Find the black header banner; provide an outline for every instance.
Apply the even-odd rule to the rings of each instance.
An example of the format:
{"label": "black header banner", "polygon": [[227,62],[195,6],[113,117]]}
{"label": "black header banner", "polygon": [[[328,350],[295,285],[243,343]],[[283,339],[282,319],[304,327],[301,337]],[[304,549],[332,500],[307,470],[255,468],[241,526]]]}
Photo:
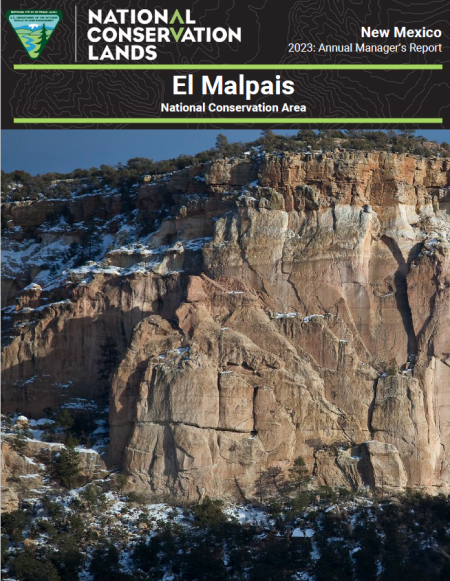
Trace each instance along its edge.
{"label": "black header banner", "polygon": [[47,128],[251,128],[345,127],[362,128],[450,128],[450,3],[446,0],[427,1],[341,0],[299,0],[290,4],[274,0],[255,0],[249,4],[227,0],[183,2],[172,0],[157,4],[144,0],[132,2],[124,0],[93,2],[89,0],[45,2],[31,0],[2,3],[2,72],[3,78],[2,129]]}

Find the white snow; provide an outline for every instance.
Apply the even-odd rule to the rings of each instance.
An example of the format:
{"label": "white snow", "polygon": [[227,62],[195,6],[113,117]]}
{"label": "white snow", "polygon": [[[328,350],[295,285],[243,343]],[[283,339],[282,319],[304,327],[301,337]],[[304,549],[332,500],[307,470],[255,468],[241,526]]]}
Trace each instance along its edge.
{"label": "white snow", "polygon": [[185,243],[185,248],[189,250],[200,250],[205,244],[210,242],[212,241],[212,237],[204,237],[202,238],[194,239],[190,240]]}
{"label": "white snow", "polygon": [[[38,376],[36,375],[34,375],[23,383],[22,386],[33,383],[35,379],[37,379]],[[27,419],[26,417],[25,419]]]}
{"label": "white snow", "polygon": [[276,313],[278,314],[274,317],[277,319],[288,318],[294,318],[299,314],[296,312],[287,312],[285,313]]}
{"label": "white snow", "polygon": [[311,538],[313,537],[315,533],[314,529],[308,528],[304,530],[303,530],[299,528],[295,528],[292,533],[292,538]]}
{"label": "white snow", "polygon": [[315,541],[313,541],[312,544],[311,558],[314,560],[318,560],[320,557],[321,556]]}
{"label": "white snow", "polygon": [[84,448],[80,446],[78,446],[74,449],[78,452],[81,452],[90,454],[94,454],[98,455],[98,451],[94,449],[90,448]]}
{"label": "white snow", "polygon": [[72,398],[72,400],[64,404],[60,407],[67,409],[84,409],[92,411],[97,411],[97,404],[92,400],[88,400],[85,398]]}
{"label": "white snow", "polygon": [[54,424],[55,422],[54,420],[45,418],[40,418],[42,419],[34,420],[33,419],[29,420],[30,427],[31,426],[37,426],[49,424]]}
{"label": "white snow", "polygon": [[270,519],[267,513],[257,508],[250,505],[230,505],[225,507],[223,512],[230,517],[234,517],[241,524],[247,523],[255,525],[267,525]]}
{"label": "white snow", "polygon": [[35,290],[42,290],[40,286],[41,285],[39,285],[35,283],[31,283],[25,287],[22,292],[24,291]]}
{"label": "white snow", "polygon": [[313,314],[308,316],[303,319],[303,322],[306,323],[310,322],[313,318],[325,318],[325,316],[323,315],[317,314]]}

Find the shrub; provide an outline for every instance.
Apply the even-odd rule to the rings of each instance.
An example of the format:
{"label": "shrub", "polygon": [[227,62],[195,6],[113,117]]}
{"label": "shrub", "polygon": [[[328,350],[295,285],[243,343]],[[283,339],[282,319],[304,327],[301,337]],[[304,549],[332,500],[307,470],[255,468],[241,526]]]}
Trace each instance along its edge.
{"label": "shrub", "polygon": [[315,570],[317,581],[352,581],[353,577],[353,567],[350,558],[348,548],[344,542],[334,542],[332,543],[328,543],[327,550],[323,551],[319,559],[317,560]]}
{"label": "shrub", "polygon": [[3,514],[2,517],[2,533],[8,535],[13,541],[18,542],[22,542],[22,533],[25,526],[27,522],[27,515],[21,510],[16,510],[11,512]]}
{"label": "shrub", "polygon": [[222,552],[212,545],[206,540],[202,542],[199,546],[193,546],[189,552],[185,554],[181,564],[182,574],[182,578],[188,581],[226,581],[230,579],[223,561],[223,557]]}
{"label": "shrub", "polygon": [[223,503],[219,500],[213,500],[206,496],[202,503],[192,507],[191,511],[192,511],[196,525],[201,528],[210,527],[214,527],[228,522],[228,518],[223,512]]}
{"label": "shrub", "polygon": [[131,502],[143,505],[144,504],[146,504],[147,500],[146,496],[143,494],[133,491],[128,494],[128,501]]}
{"label": "shrub", "polygon": [[338,499],[338,494],[336,490],[327,485],[321,485],[318,490],[318,492],[322,498],[332,504],[336,503]]}
{"label": "shrub", "polygon": [[61,579],[55,566],[47,559],[40,560],[30,551],[25,550],[17,555],[12,562],[10,568],[11,573],[20,581],[60,581]]}
{"label": "shrub", "polygon": [[78,546],[78,540],[74,537],[72,532],[58,535],[55,540],[55,545],[56,551],[51,555],[50,559],[60,575],[63,581],[78,581],[78,572],[83,562],[83,556]]}
{"label": "shrub", "polygon": [[117,492],[121,492],[125,487],[128,479],[126,475],[122,473],[119,473],[114,475],[113,480],[113,489],[119,491]]}
{"label": "shrub", "polygon": [[89,570],[95,581],[132,581],[133,577],[121,571],[119,561],[119,553],[116,547],[111,544],[107,544],[94,551]]}
{"label": "shrub", "polygon": [[398,365],[395,357],[393,358],[391,358],[388,365],[388,371],[387,369],[388,376],[394,376],[398,374]]}
{"label": "shrub", "polygon": [[80,494],[81,498],[85,500],[90,508],[96,508],[101,501],[101,495],[102,493],[99,487],[94,484],[90,484],[89,486],[85,487],[83,491]]}
{"label": "shrub", "polygon": [[140,541],[136,546],[133,552],[132,557],[134,562],[137,567],[148,573],[152,568],[156,567],[158,563],[157,554],[157,545],[153,540],[148,544],[144,541]]}

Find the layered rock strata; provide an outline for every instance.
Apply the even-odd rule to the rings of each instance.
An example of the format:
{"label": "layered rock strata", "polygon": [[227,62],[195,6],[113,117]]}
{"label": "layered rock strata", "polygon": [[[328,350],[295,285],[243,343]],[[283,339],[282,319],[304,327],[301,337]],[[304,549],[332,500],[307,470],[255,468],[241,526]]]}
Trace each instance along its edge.
{"label": "layered rock strata", "polygon": [[[82,221],[51,235],[51,243],[74,244],[86,215],[108,241],[91,262],[46,275],[44,266],[25,259],[13,285],[8,277],[5,314],[10,328],[3,356],[4,408],[38,416],[45,407],[64,405],[71,398],[87,398],[102,406],[109,396],[110,424],[109,466],[124,469],[134,487],[158,496],[196,500],[206,495],[251,499],[260,474],[272,466],[286,470],[297,456],[303,456],[317,484],[353,487],[370,486],[396,492],[407,486],[435,490],[448,489],[450,430],[449,248],[450,168],[448,160],[383,153],[340,152],[331,154],[297,155],[263,155],[190,168],[143,184],[124,209],[119,199],[99,198],[89,212],[78,199],[64,205]],[[9,241],[11,254],[32,243],[41,249],[50,242],[38,232],[52,202],[8,204],[4,212],[13,223]],[[107,342],[114,341],[114,358],[104,359]]]}

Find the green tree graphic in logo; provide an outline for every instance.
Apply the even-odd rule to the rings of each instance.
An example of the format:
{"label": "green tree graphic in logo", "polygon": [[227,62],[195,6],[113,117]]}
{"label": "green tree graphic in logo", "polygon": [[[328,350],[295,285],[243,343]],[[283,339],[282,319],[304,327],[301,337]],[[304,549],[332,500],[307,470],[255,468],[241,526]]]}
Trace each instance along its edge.
{"label": "green tree graphic in logo", "polygon": [[6,13],[7,18],[27,52],[31,59],[38,58],[47,44],[58,24],[62,18],[62,12],[58,10],[11,10]]}

